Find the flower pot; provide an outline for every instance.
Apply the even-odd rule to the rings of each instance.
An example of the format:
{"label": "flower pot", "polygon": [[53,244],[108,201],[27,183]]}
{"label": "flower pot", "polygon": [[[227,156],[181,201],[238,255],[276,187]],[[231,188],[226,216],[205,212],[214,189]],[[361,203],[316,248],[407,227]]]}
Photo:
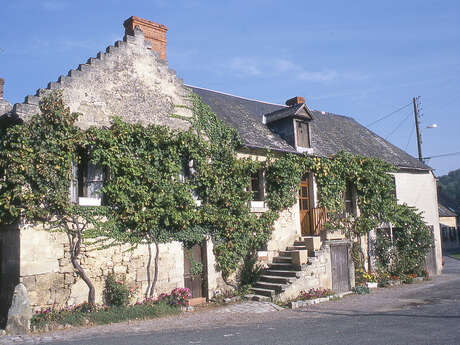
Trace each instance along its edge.
{"label": "flower pot", "polygon": [[370,289],[375,288],[377,288],[378,284],[377,282],[368,282],[366,283],[368,288]]}

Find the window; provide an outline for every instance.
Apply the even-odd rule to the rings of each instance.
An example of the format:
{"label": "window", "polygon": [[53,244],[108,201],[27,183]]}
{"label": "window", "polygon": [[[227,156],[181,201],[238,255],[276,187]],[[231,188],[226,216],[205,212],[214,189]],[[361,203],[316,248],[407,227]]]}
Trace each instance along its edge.
{"label": "window", "polygon": [[252,175],[251,174],[251,179],[250,184],[248,189],[252,194],[252,201],[263,201],[264,199],[264,186],[263,181],[264,179],[263,170],[258,170],[257,172]]}
{"label": "window", "polygon": [[102,194],[100,191],[103,185],[106,176],[104,169],[101,165],[95,165],[90,162],[90,155],[86,152],[80,152],[80,164],[77,166],[76,164],[72,164],[72,175],[73,175],[70,194],[72,202],[80,204],[82,206],[97,206],[101,205],[102,198]]}
{"label": "window", "polygon": [[302,121],[295,121],[296,131],[296,135],[297,139],[296,142],[296,146],[300,147],[309,148],[311,147],[310,142],[310,137],[309,126],[308,122]]}

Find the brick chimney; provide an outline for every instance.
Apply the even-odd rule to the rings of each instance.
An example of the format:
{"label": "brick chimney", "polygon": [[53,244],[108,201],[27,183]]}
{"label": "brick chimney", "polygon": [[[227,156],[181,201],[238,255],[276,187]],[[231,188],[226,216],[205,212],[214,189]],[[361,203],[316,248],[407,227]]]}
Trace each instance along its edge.
{"label": "brick chimney", "polygon": [[303,97],[297,96],[290,99],[289,99],[284,103],[288,106],[294,106],[298,104],[304,104],[305,102],[305,98]]}
{"label": "brick chimney", "polygon": [[167,44],[166,36],[167,26],[153,22],[148,20],[133,16],[125,20],[123,24],[125,28],[125,34],[130,35],[134,35],[134,30],[137,25],[143,31],[145,40],[149,41],[152,45],[152,49],[158,53],[161,59],[166,60],[166,42]]}
{"label": "brick chimney", "polygon": [[4,83],[4,79],[2,78],[0,78],[0,100],[3,99],[3,93]]}

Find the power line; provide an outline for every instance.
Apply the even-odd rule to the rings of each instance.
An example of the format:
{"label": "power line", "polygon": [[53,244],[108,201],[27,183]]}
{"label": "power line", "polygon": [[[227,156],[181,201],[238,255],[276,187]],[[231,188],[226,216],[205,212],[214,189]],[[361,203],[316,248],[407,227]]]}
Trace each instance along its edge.
{"label": "power line", "polygon": [[428,157],[424,157],[423,159],[427,159],[443,157],[449,156],[460,155],[460,152],[452,152],[454,153],[449,153],[437,155],[432,156]]}
{"label": "power line", "polygon": [[383,120],[400,111],[406,108],[412,104],[412,102],[409,102],[409,103],[388,114],[383,116],[382,117],[367,125],[367,127],[369,127]]}
{"label": "power line", "polygon": [[405,151],[406,151],[408,147],[413,134],[415,129],[415,127],[412,127],[408,140],[405,147]]}
{"label": "power line", "polygon": [[386,140],[398,130],[401,126],[412,114],[410,113],[401,121],[400,121],[390,134],[389,134],[385,137],[385,141]]}

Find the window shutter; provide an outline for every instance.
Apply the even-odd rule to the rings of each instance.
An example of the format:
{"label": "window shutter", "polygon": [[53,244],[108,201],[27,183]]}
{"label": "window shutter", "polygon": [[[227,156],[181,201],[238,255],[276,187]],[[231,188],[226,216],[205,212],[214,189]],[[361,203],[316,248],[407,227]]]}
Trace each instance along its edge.
{"label": "window shutter", "polygon": [[70,188],[70,199],[72,203],[78,203],[78,166],[73,161],[72,163],[72,174]]}

